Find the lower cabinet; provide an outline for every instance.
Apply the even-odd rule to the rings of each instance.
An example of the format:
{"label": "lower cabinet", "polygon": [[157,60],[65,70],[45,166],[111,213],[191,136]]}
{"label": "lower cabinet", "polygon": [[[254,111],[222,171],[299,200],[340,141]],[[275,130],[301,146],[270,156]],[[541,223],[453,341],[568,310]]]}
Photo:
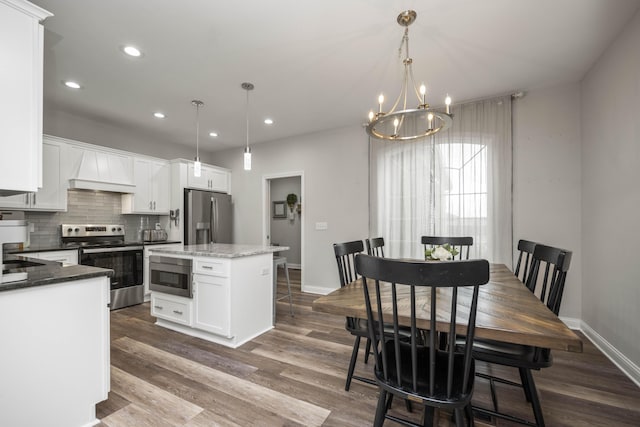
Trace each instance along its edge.
{"label": "lower cabinet", "polygon": [[110,280],[108,276],[89,278],[0,292],[0,335],[3,349],[0,367],[0,426],[86,426],[98,424],[95,414],[95,404],[108,398],[110,386]]}
{"label": "lower cabinet", "polygon": [[72,264],[78,264],[78,250],[63,250],[61,251],[52,251],[33,253],[27,253],[24,255],[33,258],[51,261],[54,261],[69,265]]}
{"label": "lower cabinet", "polygon": [[235,348],[273,328],[273,308],[272,253],[259,253],[246,256],[230,257],[218,256],[193,256],[191,251],[186,250],[182,256],[172,251],[163,252],[159,247],[158,251],[151,249],[151,255],[191,259],[193,263],[192,286],[192,298],[178,296],[151,291],[151,315],[157,317],[156,325],[233,348]]}
{"label": "lower cabinet", "polygon": [[190,299],[166,294],[161,294],[153,292],[151,296],[151,314],[156,317],[161,318],[166,320],[188,326],[192,326],[193,322],[192,317],[192,303]]}
{"label": "lower cabinet", "polygon": [[194,312],[194,327],[203,330],[228,337],[230,337],[230,294],[229,279],[213,276],[198,274],[194,274],[193,278]]}

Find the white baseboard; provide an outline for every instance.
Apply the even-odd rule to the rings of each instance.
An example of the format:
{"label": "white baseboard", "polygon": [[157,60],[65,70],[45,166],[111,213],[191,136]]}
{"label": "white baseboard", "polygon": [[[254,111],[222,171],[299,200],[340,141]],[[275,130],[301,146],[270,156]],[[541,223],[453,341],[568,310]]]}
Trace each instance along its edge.
{"label": "white baseboard", "polygon": [[302,289],[302,293],[303,292],[322,295],[326,295],[336,290],[336,288],[328,288],[316,286],[303,286],[305,287]]}
{"label": "white baseboard", "polygon": [[560,320],[569,328],[573,330],[582,330],[581,325],[582,325],[582,321],[581,320],[576,318],[560,317]]}
{"label": "white baseboard", "polygon": [[618,350],[611,344],[583,321],[579,321],[580,325],[580,329],[595,346],[601,351],[626,375],[640,388],[640,367],[637,365]]}

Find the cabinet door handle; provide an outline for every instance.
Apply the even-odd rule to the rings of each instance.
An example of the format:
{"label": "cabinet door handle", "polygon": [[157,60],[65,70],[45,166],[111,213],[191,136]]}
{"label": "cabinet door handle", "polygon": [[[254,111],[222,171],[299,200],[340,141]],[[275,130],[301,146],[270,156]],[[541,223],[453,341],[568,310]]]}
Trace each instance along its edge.
{"label": "cabinet door handle", "polygon": [[153,210],[156,210],[156,201],[153,201]]}
{"label": "cabinet door handle", "polygon": [[25,196],[25,205],[28,205],[29,203],[29,198],[30,194],[28,193],[26,193]]}
{"label": "cabinet door handle", "polygon": [[214,267],[210,266],[203,265],[202,268],[208,270],[212,270],[213,268]]}
{"label": "cabinet door handle", "polygon": [[184,313],[181,311],[177,310],[173,310],[173,314],[174,313],[178,315],[182,315]]}
{"label": "cabinet door handle", "polygon": [[164,309],[163,308],[163,306],[155,305],[154,304],[154,308],[160,310]]}
{"label": "cabinet door handle", "polygon": [[36,193],[32,193],[33,197],[33,203],[31,204],[36,205],[37,201],[36,203]]}
{"label": "cabinet door handle", "polygon": [[152,201],[149,201],[149,208],[151,211],[152,207]]}

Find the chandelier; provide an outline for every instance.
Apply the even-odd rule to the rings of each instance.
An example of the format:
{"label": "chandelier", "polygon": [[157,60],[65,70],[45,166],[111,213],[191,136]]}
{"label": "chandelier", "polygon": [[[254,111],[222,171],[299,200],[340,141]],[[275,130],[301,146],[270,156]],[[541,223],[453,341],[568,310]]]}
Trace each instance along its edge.
{"label": "chandelier", "polygon": [[[399,51],[400,56],[404,53],[403,63],[404,67],[404,73],[401,91],[395,102],[389,111],[383,112],[384,97],[381,93],[378,99],[378,112],[369,111],[369,122],[365,130],[370,136],[380,139],[394,141],[409,141],[433,135],[450,127],[453,116],[449,110],[452,99],[447,95],[445,99],[445,112],[432,110],[426,100],[426,87],[423,83],[418,89],[415,83],[412,68],[412,59],[409,55],[409,45],[408,28],[415,20],[417,16],[416,11],[408,10],[398,14],[397,23],[405,28]],[[415,92],[418,103],[416,109],[406,108],[410,90]]]}

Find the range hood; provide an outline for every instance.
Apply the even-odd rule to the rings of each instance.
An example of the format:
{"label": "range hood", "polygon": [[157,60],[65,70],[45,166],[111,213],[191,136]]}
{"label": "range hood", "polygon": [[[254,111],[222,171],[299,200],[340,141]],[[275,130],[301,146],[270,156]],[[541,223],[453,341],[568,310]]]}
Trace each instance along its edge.
{"label": "range hood", "polygon": [[84,149],[79,164],[74,175],[69,181],[69,189],[83,189],[125,193],[133,193],[136,189],[133,179],[133,164],[132,159],[127,157],[116,154]]}

